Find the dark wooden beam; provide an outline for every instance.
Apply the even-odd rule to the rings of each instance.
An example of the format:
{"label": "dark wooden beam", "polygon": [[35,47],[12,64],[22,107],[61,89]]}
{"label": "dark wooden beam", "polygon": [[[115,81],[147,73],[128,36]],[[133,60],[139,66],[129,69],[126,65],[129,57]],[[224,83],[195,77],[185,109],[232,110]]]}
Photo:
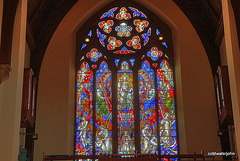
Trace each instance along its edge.
{"label": "dark wooden beam", "polygon": [[223,22],[223,18],[221,17],[219,21],[219,24],[218,25],[216,34],[215,39],[215,43],[219,48],[220,46],[224,36],[224,31]]}
{"label": "dark wooden beam", "polygon": [[11,62],[12,46],[13,32],[15,17],[18,4],[19,0],[4,0],[3,5],[3,9],[2,28],[1,42],[0,53],[0,83],[4,81],[8,78],[10,70],[11,70]]}
{"label": "dark wooden beam", "polygon": [[[48,14],[48,17],[46,22],[43,28],[43,30],[38,33],[34,38],[36,43],[36,47],[34,49],[31,54],[31,66],[34,72],[36,77],[38,78],[42,62],[46,49],[51,38],[56,29],[64,17],[68,12],[74,5],[78,0],[65,0],[57,5],[54,9],[51,9],[51,14]],[[40,24],[34,24],[37,25],[42,25]],[[36,31],[32,31],[35,33],[36,33]],[[32,22],[33,24],[33,19]]]}
{"label": "dark wooden beam", "polygon": [[30,51],[34,51],[32,50],[36,47],[36,43],[32,35],[32,32],[29,24],[27,21],[26,32],[26,41],[30,50]]}
{"label": "dark wooden beam", "polygon": [[206,52],[212,69],[212,73],[214,74],[215,73],[217,68],[220,64],[220,58],[219,49],[215,44],[215,40],[217,32],[218,22],[219,21],[214,13],[215,12],[210,11],[210,7],[206,5],[207,3],[203,0],[194,1],[188,0],[180,0],[182,1],[177,0],[173,0],[184,13],[187,17],[197,32],[204,47]]}

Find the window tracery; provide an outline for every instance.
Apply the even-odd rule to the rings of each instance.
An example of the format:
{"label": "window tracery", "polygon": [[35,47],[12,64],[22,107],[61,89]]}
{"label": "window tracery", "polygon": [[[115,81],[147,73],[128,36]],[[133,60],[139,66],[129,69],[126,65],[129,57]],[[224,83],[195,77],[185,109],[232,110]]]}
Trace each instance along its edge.
{"label": "window tracery", "polygon": [[[178,147],[175,108],[173,64],[173,59],[171,45],[171,31],[167,25],[151,14],[144,14],[150,11],[140,9],[132,2],[120,1],[113,3],[101,11],[84,25],[88,29],[86,37],[82,32],[78,33],[77,66],[76,103],[76,138],[75,155],[112,154],[112,153],[125,154],[133,154],[139,152],[145,154],[152,154],[173,155],[178,153]],[[156,19],[160,23],[153,23]],[[88,43],[85,39],[89,39]]]}

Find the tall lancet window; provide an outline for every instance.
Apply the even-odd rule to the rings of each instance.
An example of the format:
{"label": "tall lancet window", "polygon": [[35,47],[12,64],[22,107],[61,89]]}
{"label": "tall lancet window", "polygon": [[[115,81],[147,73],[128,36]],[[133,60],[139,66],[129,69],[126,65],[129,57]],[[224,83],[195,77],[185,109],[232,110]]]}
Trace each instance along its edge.
{"label": "tall lancet window", "polygon": [[139,71],[139,96],[140,116],[140,126],[141,146],[141,152],[147,154],[152,153],[154,154],[158,152],[157,149],[157,128],[156,107],[155,90],[154,85],[155,87],[154,81],[155,83],[154,76],[154,72],[151,68],[149,63],[146,61],[142,62],[142,67]]}
{"label": "tall lancet window", "polygon": [[112,103],[111,76],[111,72],[108,68],[108,66],[105,61],[100,64],[99,70],[96,73],[96,104],[95,108],[96,112],[95,117],[96,122],[95,126],[96,130],[96,139],[95,143],[96,151],[96,155],[103,153],[111,154],[112,150]]}
{"label": "tall lancet window", "polygon": [[98,12],[83,25],[77,34],[76,102],[75,141],[75,155],[82,155],[119,154],[137,154],[135,153],[149,154],[178,155],[177,122],[175,109],[174,66],[171,32],[170,28],[160,19],[148,10],[135,2],[123,0],[113,2]]}
{"label": "tall lancet window", "polygon": [[118,114],[117,112],[118,122],[118,150],[120,154],[133,154],[135,151],[134,129],[134,109],[133,102],[134,104],[133,89],[133,73],[129,68],[129,64],[125,61],[121,64],[121,68],[117,73],[117,82],[118,80],[117,87],[117,108]]}

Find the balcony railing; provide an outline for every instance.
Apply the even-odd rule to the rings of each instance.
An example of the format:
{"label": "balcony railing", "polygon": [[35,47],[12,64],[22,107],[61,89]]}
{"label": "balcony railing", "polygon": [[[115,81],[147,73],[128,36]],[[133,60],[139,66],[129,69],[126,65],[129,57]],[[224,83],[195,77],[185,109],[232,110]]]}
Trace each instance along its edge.
{"label": "balcony railing", "polygon": [[169,155],[155,155],[137,154],[121,154],[103,155],[93,155],[89,156],[83,155],[47,155],[43,154],[43,161],[48,161],[48,160],[52,161],[57,160],[84,160],[89,159],[93,160],[98,159],[98,161],[141,161],[156,161],[160,160],[169,161],[172,159],[170,158],[176,158],[179,160],[185,159],[197,161],[195,160],[203,160],[203,161],[207,160],[205,159],[214,161],[214,156],[204,156],[204,153],[199,154],[193,153],[195,154],[187,154]]}

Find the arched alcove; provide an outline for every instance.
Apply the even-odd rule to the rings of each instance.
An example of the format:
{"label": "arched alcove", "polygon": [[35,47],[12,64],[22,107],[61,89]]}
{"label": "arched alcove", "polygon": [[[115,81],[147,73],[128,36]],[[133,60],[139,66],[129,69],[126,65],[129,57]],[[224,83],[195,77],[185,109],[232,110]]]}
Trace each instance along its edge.
{"label": "arched alcove", "polygon": [[[193,27],[178,7],[172,1],[166,0],[157,1],[157,0],[136,1],[153,12],[172,28],[172,32],[176,85],[176,96],[178,120],[179,138],[179,152],[186,153],[199,152],[202,148],[206,151],[220,151],[219,141],[216,135],[217,128],[217,119],[213,83],[210,66],[204,49],[198,36]],[[47,48],[41,69],[39,80],[36,127],[36,131],[39,135],[39,139],[35,144],[35,160],[41,160],[43,151],[47,154],[73,154],[74,150],[74,128],[75,76],[76,32],[84,23],[89,18],[93,15],[100,9],[112,1],[104,0],[99,1],[95,0],[91,1],[83,0],[77,3],[64,18],[55,32]]]}

